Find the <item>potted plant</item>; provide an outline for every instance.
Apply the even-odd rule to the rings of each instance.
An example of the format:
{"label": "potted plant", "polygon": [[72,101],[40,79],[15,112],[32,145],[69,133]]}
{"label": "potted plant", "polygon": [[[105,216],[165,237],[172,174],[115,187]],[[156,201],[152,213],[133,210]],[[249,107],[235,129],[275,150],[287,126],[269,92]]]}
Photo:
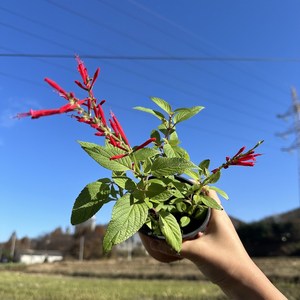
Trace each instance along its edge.
{"label": "potted plant", "polygon": [[199,230],[203,231],[209,219],[211,209],[223,209],[220,205],[209,196],[209,191],[214,190],[221,196],[227,199],[227,194],[213,185],[219,180],[222,170],[232,165],[253,166],[257,156],[254,149],[262,142],[259,142],[247,152],[243,146],[233,157],[227,157],[225,162],[213,170],[209,170],[210,161],[206,159],[197,164],[192,162],[187,151],[181,147],[176,129],[180,123],[187,120],[200,112],[204,108],[200,106],[173,109],[171,105],[161,98],[151,97],[152,102],[156,105],[157,109],[147,108],[139,106],[134,109],[153,115],[158,121],[158,125],[140,145],[132,146],[116,116],[111,112],[108,120],[103,110],[104,100],[99,102],[93,93],[93,88],[99,73],[99,67],[91,78],[85,66],[78,56],[77,67],[83,82],[76,80],[76,84],[87,93],[87,97],[83,99],[78,99],[73,92],[67,92],[54,81],[48,78],[44,79],[63,98],[67,100],[67,104],[55,109],[41,110],[18,114],[18,118],[29,116],[34,119],[55,114],[72,113],[72,117],[79,122],[87,124],[95,130],[95,135],[105,138],[104,145],[86,142],[78,142],[81,146],[101,167],[111,170],[111,178],[102,178],[86,185],[76,199],[72,210],[71,223],[75,225],[86,221],[98,212],[103,206],[111,201],[115,202],[103,242],[104,253],[109,252],[113,246],[124,241],[139,231],[145,244],[149,236],[165,240],[175,253],[180,253],[182,239],[194,237]]}

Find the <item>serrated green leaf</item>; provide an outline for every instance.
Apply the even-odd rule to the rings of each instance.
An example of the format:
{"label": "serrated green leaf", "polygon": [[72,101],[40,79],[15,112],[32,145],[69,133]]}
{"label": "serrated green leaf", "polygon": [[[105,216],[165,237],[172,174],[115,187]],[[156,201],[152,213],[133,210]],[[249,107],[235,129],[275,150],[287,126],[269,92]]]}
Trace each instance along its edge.
{"label": "serrated green leaf", "polygon": [[127,177],[128,176],[115,176],[114,175],[113,180],[117,185],[123,189],[127,190],[128,191],[134,190],[136,186],[136,184],[132,179]]}
{"label": "serrated green leaf", "polygon": [[172,146],[175,152],[176,156],[177,157],[181,157],[187,160],[191,160],[190,159],[189,155],[187,151],[181,147],[177,146]]}
{"label": "serrated green leaf", "polygon": [[212,198],[208,196],[202,195],[201,196],[201,201],[207,206],[218,210],[222,210],[222,207]]}
{"label": "serrated green leaf", "polygon": [[109,202],[109,198],[110,190],[109,185],[100,180],[89,184],[81,191],[79,195],[76,199],[72,211],[71,220],[71,224],[74,225],[79,224],[89,219],[97,213],[105,203]]}
{"label": "serrated green leaf", "polygon": [[125,171],[130,170],[131,166],[131,162],[130,158],[126,156],[126,157],[120,159],[114,160],[110,160],[111,157],[117,155],[124,154],[125,152],[118,148],[111,146],[113,145],[100,146],[96,144],[92,143],[84,142],[79,142],[79,143],[84,150],[98,163],[103,167],[110,170],[115,171]]}
{"label": "serrated green leaf", "polygon": [[177,252],[180,252],[182,243],[182,236],[181,232],[180,227],[175,217],[171,214],[167,212],[165,212],[159,214],[159,226],[162,233],[166,239],[167,243]]}
{"label": "serrated green leaf", "polygon": [[165,143],[163,147],[164,153],[165,153],[167,157],[175,157],[177,156],[173,148],[170,144],[166,143]]}
{"label": "serrated green leaf", "polygon": [[152,157],[161,153],[157,150],[152,148],[142,148],[137,151],[131,154],[133,155],[136,161],[144,161],[151,157]]}
{"label": "serrated green leaf", "polygon": [[170,199],[173,195],[170,191],[166,190],[160,193],[155,195],[156,196],[151,197],[151,200],[162,202],[160,201],[166,201]]}
{"label": "serrated green leaf", "polygon": [[137,107],[134,107],[134,109],[149,113],[153,115],[159,119],[162,120],[166,119],[165,118],[165,116],[161,113],[158,111],[151,109],[139,106],[135,106]]}
{"label": "serrated green leaf", "polygon": [[143,202],[139,203],[132,203],[129,194],[126,194],[118,200],[113,208],[112,214],[112,218],[108,225],[103,241],[103,249],[105,254],[110,251],[114,245],[118,244],[128,239],[140,229],[145,222],[147,218],[148,214],[148,209],[147,204]]}
{"label": "serrated green leaf", "polygon": [[167,176],[176,174],[180,174],[184,173],[187,169],[197,168],[197,166],[191,162],[182,158],[174,157],[169,158],[167,157],[158,157],[153,163],[151,169],[152,174],[156,177]]}
{"label": "serrated green leaf", "polygon": [[163,110],[169,114],[169,116],[172,112],[172,109],[169,103],[162,99],[157,97],[150,97],[151,100]]}
{"label": "serrated green leaf", "polygon": [[210,186],[209,189],[211,189],[215,191],[221,196],[225,199],[228,200],[229,198],[226,192],[214,186]]}
{"label": "serrated green leaf", "polygon": [[204,107],[202,106],[193,106],[195,107],[187,108],[180,108],[175,110],[174,120],[174,124],[178,124],[178,123],[188,119],[192,117],[201,111]]}

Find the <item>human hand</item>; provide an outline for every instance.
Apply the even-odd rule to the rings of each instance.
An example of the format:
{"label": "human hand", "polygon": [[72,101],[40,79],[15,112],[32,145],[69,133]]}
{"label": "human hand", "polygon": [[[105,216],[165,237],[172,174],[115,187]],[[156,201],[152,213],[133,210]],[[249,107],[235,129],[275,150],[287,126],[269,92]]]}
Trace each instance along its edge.
{"label": "human hand", "polygon": [[[213,209],[209,223],[204,233],[199,233],[195,239],[184,241],[180,255],[173,252],[172,261],[179,258],[186,258],[192,261],[208,279],[219,286],[230,299],[249,299],[280,300],[286,298],[268,279],[248,255],[230,219],[225,210],[220,211]],[[172,253],[169,246],[166,243],[162,244],[157,241],[153,241],[150,245],[150,255],[156,254],[156,258],[163,259]],[[210,191],[210,196],[220,204],[220,200],[214,191]]]}

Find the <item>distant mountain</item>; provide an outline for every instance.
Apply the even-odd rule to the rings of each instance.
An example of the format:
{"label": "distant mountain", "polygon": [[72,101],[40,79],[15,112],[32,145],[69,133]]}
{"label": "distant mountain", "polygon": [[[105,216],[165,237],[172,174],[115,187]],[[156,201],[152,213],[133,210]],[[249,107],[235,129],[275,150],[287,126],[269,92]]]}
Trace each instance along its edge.
{"label": "distant mountain", "polygon": [[296,208],[298,209],[290,210],[290,211],[279,214],[274,214],[276,215],[269,216],[261,220],[261,222],[269,222],[282,223],[286,222],[297,223],[299,226],[300,224],[300,208]]}
{"label": "distant mountain", "polygon": [[255,222],[241,224],[237,227],[237,231],[246,249],[251,256],[300,256],[300,208],[298,208],[293,210],[279,214],[272,215]]}
{"label": "distant mountain", "polygon": [[240,227],[242,225],[246,224],[246,223],[234,217],[230,216],[229,216],[233,224],[236,229]]}

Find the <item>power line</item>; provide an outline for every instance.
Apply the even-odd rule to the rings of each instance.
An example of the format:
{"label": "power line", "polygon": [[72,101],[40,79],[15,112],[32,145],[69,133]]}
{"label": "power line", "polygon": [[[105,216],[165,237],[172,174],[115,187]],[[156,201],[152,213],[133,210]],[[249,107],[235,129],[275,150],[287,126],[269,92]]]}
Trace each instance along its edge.
{"label": "power line", "polygon": [[[157,51],[167,56],[172,56],[168,52],[157,47],[154,47],[152,43],[149,43],[144,40],[140,40],[133,36],[128,34],[124,29],[123,31],[118,28],[116,29],[115,27],[109,26],[105,23],[101,22],[97,19],[92,18],[88,15],[82,13],[70,8],[70,7],[62,5],[62,4],[52,0],[48,0],[48,4],[49,3],[68,13],[84,19],[86,21],[88,21],[107,30],[117,34],[130,40],[140,45],[144,45],[150,49]],[[225,76],[221,76],[221,75],[210,70],[204,69],[203,66],[200,69],[198,65],[192,64],[187,60],[184,62],[192,68],[210,75],[210,76],[221,79],[225,82],[229,83],[236,87],[246,90],[254,94],[263,98],[264,99],[269,98],[261,92],[253,89],[248,86],[242,85],[239,83],[233,81],[229,78]],[[274,103],[274,98],[270,100]]]}
{"label": "power line", "polygon": [[[90,59],[113,60],[136,60],[169,61],[215,61],[246,62],[296,62],[300,63],[300,58],[296,57],[241,57],[235,56],[237,57],[205,56],[149,56],[145,55],[141,56],[119,55],[107,55],[87,54],[83,54],[79,57]],[[23,58],[21,57],[38,58],[59,58],[63,59],[70,58],[74,58],[74,56],[67,54],[58,54],[36,53],[0,53],[0,57],[16,57]]]}
{"label": "power line", "polygon": [[[11,54],[9,53],[2,54],[6,56],[8,55],[18,57],[24,57],[39,58],[59,58],[58,55],[62,58],[73,58],[73,55],[53,54],[48,54],[47,53],[48,57],[45,56],[45,54],[39,54],[42,56],[37,57],[36,54],[16,53]],[[152,77],[148,77],[143,74],[137,73],[139,72],[134,72],[130,69],[123,68],[117,65],[117,67],[123,69],[128,72],[135,74],[140,77],[142,76],[146,79],[157,83],[166,86],[168,86],[177,90],[178,90],[178,85],[172,86],[168,83],[164,83],[160,81],[154,81]],[[11,26],[5,26],[10,28],[21,32],[31,36],[37,38],[44,40],[51,43],[55,43],[49,39],[40,36],[24,30],[18,30],[18,28]],[[213,103],[216,105],[221,106],[232,111],[237,111],[237,112],[249,115],[249,111],[242,111],[235,107],[231,107],[226,103],[219,104],[221,103]],[[87,58],[104,59],[102,55],[81,55],[82,58]],[[199,94],[188,91],[182,91],[185,93],[195,96],[199,97]],[[261,118],[253,114],[252,113],[253,118],[262,119],[267,122],[269,122],[265,118]],[[18,14],[14,14],[20,16],[29,20],[36,23],[37,22],[31,19]],[[194,86],[192,83],[190,83],[183,79],[177,79],[181,82],[185,82]],[[222,96],[220,97],[227,99],[229,98],[225,95],[225,96],[218,93],[218,96]],[[66,47],[62,44],[57,44],[56,44],[69,50],[70,48]],[[54,30],[56,29],[51,26],[47,25],[47,28]],[[111,61],[117,56],[109,56]],[[39,22],[41,26],[44,23]],[[213,91],[214,95],[217,92]],[[78,15],[82,17],[81,13]],[[19,54],[24,56],[18,56],[18,54]],[[196,87],[199,88],[197,83]],[[14,13],[10,11],[8,13]],[[247,105],[249,109],[249,104],[247,104]],[[64,34],[68,33],[63,32]],[[165,56],[168,57],[170,56]]]}
{"label": "power line", "polygon": [[[13,15],[17,16],[44,27],[49,28],[57,33],[58,32],[63,34],[67,36],[70,36],[83,41],[90,44],[95,44],[88,40],[82,39],[82,37],[77,38],[77,37],[72,34],[63,31],[59,28],[56,28],[48,24],[43,23],[32,19],[19,13],[10,10],[6,8],[4,8],[0,6],[0,9],[5,11]],[[175,78],[181,83],[185,83],[191,85],[200,89],[201,87],[201,91],[205,90],[212,94],[216,95],[216,93],[214,89],[213,91],[210,89],[206,87],[208,86],[199,86],[199,81],[195,84],[192,83],[181,78],[176,78],[177,77],[172,73],[173,74],[168,73],[164,70],[158,69],[156,69],[158,72],[163,73],[169,76],[172,75],[172,78]],[[103,56],[90,55],[86,56],[81,55],[82,58],[87,58],[85,57],[92,58],[106,60],[107,60],[107,57],[103,59]],[[225,79],[214,73],[206,70],[207,73],[222,80],[228,81],[228,79]],[[121,56],[122,59],[128,58],[129,60],[134,61],[138,61],[143,57],[135,57],[137,58],[127,57]],[[256,107],[253,103],[247,103],[247,107],[251,106],[256,110],[261,111],[260,107]],[[70,13],[74,14],[75,16],[84,17],[84,15],[77,13],[74,11],[71,12],[67,11]],[[258,94],[257,91],[254,91],[247,86],[248,87],[243,87],[241,88],[246,89],[251,92],[255,92],[255,94]],[[222,95],[219,91],[217,94],[224,99],[225,98],[229,99],[226,95]],[[99,20],[92,19],[93,23],[99,25],[101,24],[97,21]],[[25,32],[27,34],[32,36],[36,38],[40,38],[36,35],[33,35],[29,32]],[[109,60],[112,61],[117,56],[111,56],[110,54]],[[63,58],[68,57],[72,57],[74,56],[64,55],[59,55]],[[51,57],[56,58],[60,57],[56,54],[55,55],[51,54]],[[159,49],[155,48],[152,45],[151,49],[156,49],[157,51],[164,52]],[[169,59],[173,57],[174,59],[174,56],[167,55],[166,57]],[[63,6],[58,5],[58,7],[65,10],[65,7]],[[134,41],[138,42],[137,38],[131,37]],[[132,69],[128,69],[124,71],[127,71],[131,73],[132,73]],[[230,80],[229,81],[230,83],[236,85],[236,83]],[[124,67],[120,67],[119,65],[114,65],[119,68],[124,69]],[[107,51],[112,52],[114,51],[110,49],[106,49]],[[108,26],[107,30],[112,30],[112,28]],[[145,77],[145,75],[140,73],[139,77],[141,76]],[[153,78],[147,78],[147,80],[149,80],[153,81]],[[187,64],[194,68],[196,66],[189,64]],[[236,107],[231,107],[231,109],[236,110]],[[43,37],[39,37],[41,38],[40,39],[44,40],[46,39]],[[19,31],[23,33],[24,33],[24,29]],[[47,41],[51,42],[51,40],[47,39],[45,40]],[[56,4],[50,1],[50,3],[55,5]],[[227,103],[226,108],[229,109],[228,105]],[[44,57],[45,57],[45,54],[40,55]],[[120,33],[119,29],[116,33]],[[205,71],[201,67],[201,71]],[[208,59],[209,56],[204,57]],[[223,103],[221,106],[225,107]],[[163,58],[161,59],[165,58],[165,56],[160,58]],[[157,57],[153,57],[153,61],[155,58]],[[157,83],[161,84],[163,83],[159,82]],[[178,89],[178,86],[176,86],[176,89]],[[154,69],[153,65],[151,68]],[[146,46],[150,47],[148,44]],[[260,118],[255,116],[254,116],[256,118]],[[18,28],[14,28],[15,30]],[[62,45],[60,44],[60,46],[64,46]],[[266,96],[262,97],[266,98]],[[237,99],[238,101],[241,99]],[[247,110],[247,114],[249,113]],[[132,17],[131,15],[128,16]],[[103,47],[102,45],[99,46]],[[196,69],[199,70],[199,68]],[[137,73],[136,71],[135,74]]]}

